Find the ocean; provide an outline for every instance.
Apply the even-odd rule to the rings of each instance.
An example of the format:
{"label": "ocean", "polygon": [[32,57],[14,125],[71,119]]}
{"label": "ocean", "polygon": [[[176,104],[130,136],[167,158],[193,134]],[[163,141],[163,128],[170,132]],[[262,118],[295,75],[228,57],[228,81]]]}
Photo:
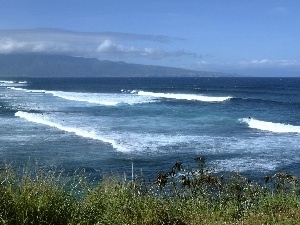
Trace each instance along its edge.
{"label": "ocean", "polygon": [[99,178],[108,173],[126,174],[130,176],[133,168],[134,173],[152,179],[161,171],[168,172],[175,162],[181,162],[185,169],[196,167],[195,158],[201,156],[205,157],[207,166],[217,172],[237,172],[256,179],[282,171],[300,176],[300,78],[245,78],[241,77],[221,78],[206,78],[14,78],[0,79],[0,162],[22,167],[31,162],[44,166],[60,168],[69,173],[84,169],[89,176]]}

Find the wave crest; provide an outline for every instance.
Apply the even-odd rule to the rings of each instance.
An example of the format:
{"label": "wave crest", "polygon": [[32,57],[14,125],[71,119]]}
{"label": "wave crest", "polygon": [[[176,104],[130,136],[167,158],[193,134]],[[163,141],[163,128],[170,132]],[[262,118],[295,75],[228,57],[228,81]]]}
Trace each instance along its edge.
{"label": "wave crest", "polygon": [[115,106],[125,104],[129,105],[142,104],[155,102],[158,101],[154,98],[150,96],[143,96],[131,95],[127,93],[105,93],[75,92],[55,91],[37,90],[33,90],[21,88],[13,87],[6,87],[9,89],[16,91],[23,91],[29,93],[41,93],[50,94],[56,97],[71,101],[84,102],[92,104],[95,104],[107,106]]}
{"label": "wave crest", "polygon": [[156,101],[153,98],[149,97],[142,97],[134,96],[122,93],[121,94],[113,93],[85,93],[54,91],[53,91],[47,93],[51,93],[54,96],[73,101],[78,101],[90,103],[95,104],[110,106],[116,106],[122,104],[126,104],[131,105],[147,103]]}
{"label": "wave crest", "polygon": [[14,81],[4,80],[0,80],[0,86],[6,87],[21,86],[25,86],[27,85],[27,81]]}
{"label": "wave crest", "polygon": [[245,118],[241,119],[242,122],[247,123],[250,128],[257,129],[265,131],[273,132],[278,133],[300,133],[300,126],[296,126],[288,124],[276,123],[259,120],[251,118]]}
{"label": "wave crest", "polygon": [[20,111],[19,111],[15,113],[15,117],[19,117],[31,122],[48,126],[53,127],[62,131],[75,134],[76,135],[84,138],[88,138],[101,141],[107,143],[111,144],[113,148],[123,152],[127,152],[128,150],[120,145],[115,141],[104,137],[105,136],[100,136],[100,135],[93,131],[88,131],[84,129],[76,127],[66,126],[60,123],[52,121],[51,119],[46,116],[42,114],[36,113],[31,113]]}
{"label": "wave crest", "polygon": [[187,100],[191,101],[191,100],[195,101],[212,102],[220,102],[228,100],[232,98],[233,97],[228,96],[224,97],[217,97],[200,95],[192,94],[186,94],[168,93],[159,93],[142,91],[138,91],[137,94],[141,96],[149,96],[157,98],[165,98],[181,100]]}

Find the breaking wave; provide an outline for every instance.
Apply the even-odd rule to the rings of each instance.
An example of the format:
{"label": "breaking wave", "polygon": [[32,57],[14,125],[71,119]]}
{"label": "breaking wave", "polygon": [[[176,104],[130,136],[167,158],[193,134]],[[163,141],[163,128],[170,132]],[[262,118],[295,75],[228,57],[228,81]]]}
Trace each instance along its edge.
{"label": "breaking wave", "polygon": [[50,94],[56,97],[71,101],[84,102],[94,104],[109,106],[115,106],[124,104],[131,105],[149,103],[155,102],[158,101],[154,98],[150,96],[145,96],[131,95],[127,93],[94,93],[86,92],[88,93],[80,92],[72,92],[56,91],[36,90],[32,90],[14,87],[6,87],[9,89],[17,91],[23,91],[29,93],[41,93]]}
{"label": "breaking wave", "polygon": [[41,93],[50,94],[57,97],[67,100],[74,101],[110,106],[116,106],[122,104],[126,104],[130,105],[150,103],[157,102],[159,98],[163,98],[172,99],[192,101],[213,102],[220,102],[232,99],[232,97],[228,96],[224,97],[208,96],[192,94],[165,93],[159,93],[131,90],[124,91],[122,88],[121,93],[108,93],[72,92],[56,91],[36,90],[32,90],[15,87],[6,87],[12,90],[18,91],[22,91],[30,93]]}
{"label": "breaking wave", "polygon": [[70,92],[54,91],[51,91],[46,93],[50,93],[54,96],[73,101],[78,101],[90,103],[95,104],[110,106],[116,106],[122,104],[126,104],[130,105],[147,103],[154,102],[156,100],[150,97],[146,97],[134,96],[122,93],[121,94],[117,93],[84,93]]}
{"label": "breaking wave", "polygon": [[21,86],[25,86],[27,85],[27,81],[12,81],[4,80],[0,80],[0,88],[1,86],[6,87]]}
{"label": "breaking wave", "polygon": [[44,90],[30,90],[22,88],[16,87],[7,87],[7,89],[9,89],[17,91],[23,91],[29,93],[46,93],[46,91]]}
{"label": "breaking wave", "polygon": [[186,94],[168,93],[159,93],[142,91],[138,91],[134,92],[133,90],[133,93],[137,93],[140,96],[148,96],[156,98],[164,98],[182,100],[196,101],[211,102],[220,102],[228,100],[232,98],[233,97],[228,96],[224,97],[217,97],[200,95],[192,94]]}
{"label": "breaking wave", "polygon": [[241,119],[242,122],[247,123],[250,128],[257,129],[265,131],[280,133],[300,133],[300,126],[296,126],[288,124],[276,123],[264,121],[259,120],[251,118],[245,118]]}
{"label": "breaking wave", "polygon": [[128,150],[122,146],[119,145],[116,141],[112,140],[100,135],[93,131],[89,131],[81,128],[69,126],[66,126],[60,123],[52,121],[51,118],[48,117],[38,113],[31,113],[20,111],[19,111],[15,113],[15,117],[19,117],[31,122],[48,126],[53,127],[65,132],[72,133],[76,135],[84,138],[88,138],[101,141],[107,143],[111,144],[113,148],[117,149],[118,151],[127,152]]}

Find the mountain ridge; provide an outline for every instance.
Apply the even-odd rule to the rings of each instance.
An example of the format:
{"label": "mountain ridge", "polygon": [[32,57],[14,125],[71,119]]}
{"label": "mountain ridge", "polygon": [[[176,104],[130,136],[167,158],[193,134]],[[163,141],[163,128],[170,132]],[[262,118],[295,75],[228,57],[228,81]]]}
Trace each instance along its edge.
{"label": "mountain ridge", "polygon": [[100,60],[95,58],[89,58],[60,55],[23,54],[0,54],[0,77],[206,77],[229,76],[233,76],[230,74],[191,70],[179,68],[149,65],[135,64],[128,63],[121,61]]}

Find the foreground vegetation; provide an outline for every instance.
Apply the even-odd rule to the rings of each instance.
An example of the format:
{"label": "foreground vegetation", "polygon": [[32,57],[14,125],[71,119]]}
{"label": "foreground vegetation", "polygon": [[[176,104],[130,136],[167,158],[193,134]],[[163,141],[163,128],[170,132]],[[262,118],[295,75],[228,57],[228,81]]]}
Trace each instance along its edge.
{"label": "foreground vegetation", "polygon": [[168,173],[159,173],[153,182],[145,182],[141,177],[131,181],[113,176],[107,177],[98,183],[87,181],[83,174],[78,174],[70,178],[62,177],[60,173],[43,170],[24,170],[20,176],[10,165],[3,165],[0,171],[0,224],[126,224],[147,224],[151,225],[166,224],[170,225],[201,224],[299,224],[300,212],[300,192],[298,179],[286,173],[278,173],[271,177],[265,177],[265,183],[257,184],[236,173],[220,176],[216,175],[206,168],[204,158],[200,157],[196,159],[198,166],[196,170],[183,171],[182,164],[177,162]]}

